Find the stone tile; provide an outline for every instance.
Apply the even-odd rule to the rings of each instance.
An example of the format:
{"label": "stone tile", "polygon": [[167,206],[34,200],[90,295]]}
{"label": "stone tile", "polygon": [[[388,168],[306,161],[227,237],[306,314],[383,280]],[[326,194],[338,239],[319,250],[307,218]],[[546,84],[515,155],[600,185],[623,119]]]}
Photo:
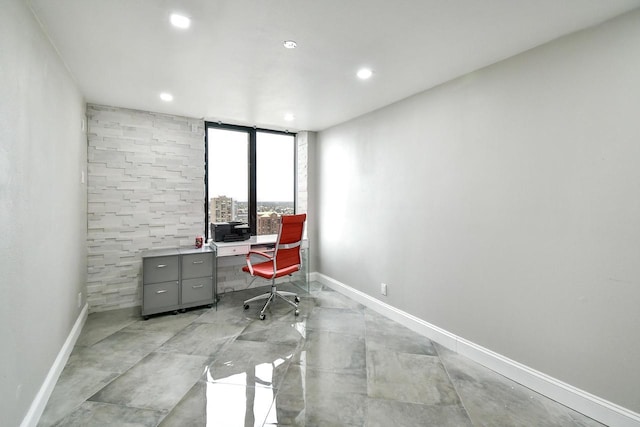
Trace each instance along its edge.
{"label": "stone tile", "polygon": [[[310,282],[310,293],[299,290],[302,314],[296,318],[287,304],[277,301],[265,321],[258,320],[255,312],[243,310],[242,302],[263,290],[255,289],[225,294],[216,308],[191,310],[177,315],[161,315],[144,322],[134,308],[90,315],[40,420],[40,426],[71,425],[160,425],[328,426],[427,425],[449,426],[568,426],[597,427],[598,423],[527,389],[443,347],[315,282]],[[289,283],[280,288],[296,288]]]}
{"label": "stone tile", "polygon": [[233,335],[229,335],[230,328],[226,328],[219,324],[199,323],[193,323],[185,328],[174,336],[160,347],[156,352],[173,353],[206,356],[211,358],[226,344]]}
{"label": "stone tile", "polygon": [[299,354],[294,357],[293,361],[297,364],[321,370],[342,373],[356,373],[363,372],[366,368],[366,354],[364,337],[353,335],[349,335],[326,331],[315,331],[311,330],[307,332],[307,338]]}
{"label": "stone tile", "polygon": [[[140,331],[156,331],[177,333],[193,322],[198,318],[202,316],[202,313],[198,311],[188,311],[184,313],[172,314],[162,314],[153,316],[146,320],[140,318],[123,329],[125,331],[135,330]],[[210,309],[215,311],[215,308]]]}
{"label": "stone tile", "polygon": [[398,352],[436,356],[437,352],[431,341],[427,338],[381,315],[370,310],[365,310],[366,337],[367,347],[368,350],[382,349],[397,351]]}
{"label": "stone tile", "polygon": [[205,357],[179,354],[159,353],[152,353],[131,369],[94,395],[89,400],[96,402],[110,403],[162,411],[167,411],[177,404],[184,395],[202,375],[209,359]]}
{"label": "stone tile", "polygon": [[314,399],[328,393],[333,393],[337,391],[343,393],[367,394],[367,380],[366,371],[356,371],[352,373],[344,372],[339,373],[335,372],[311,368],[306,366],[292,364],[289,368],[281,385],[280,383],[278,395],[294,395],[305,396],[309,399]]}
{"label": "stone tile", "polygon": [[198,381],[161,423],[160,427],[207,426],[262,426],[274,400],[275,389],[267,387],[249,387],[233,384],[214,382]]}
{"label": "stone tile", "polygon": [[40,419],[38,426],[45,427],[54,425],[61,419],[76,409],[95,393],[104,387],[117,377],[116,373],[97,370],[92,368],[80,367],[65,367],[57,382]]}
{"label": "stone tile", "polygon": [[455,405],[460,403],[458,396],[443,366],[437,357],[394,352],[394,351],[375,350],[367,352],[367,369],[368,393],[370,397],[413,403],[429,405]]}
{"label": "stone tile", "polygon": [[362,311],[358,311],[349,309],[333,308],[321,307],[317,307],[312,310],[307,323],[308,330],[327,331],[364,336],[365,328],[364,316]]}
{"label": "stone tile", "polygon": [[106,354],[113,352],[122,354],[127,353],[133,357],[138,356],[143,357],[160,347],[160,346],[175,335],[172,331],[145,331],[133,329],[127,327],[113,334],[91,347],[95,351],[102,352]]}
{"label": "stone tile", "polygon": [[102,427],[108,425],[113,425],[116,420],[119,426],[136,427],[153,427],[157,426],[160,420],[164,417],[165,413],[151,410],[87,401],[82,404],[79,408],[60,421],[56,426],[65,427]]}
{"label": "stone tile", "polygon": [[136,321],[140,319],[140,307],[115,310],[104,312],[98,312],[89,314],[79,337],[75,346],[90,346],[100,341]]}
{"label": "stone tile", "polygon": [[199,317],[194,320],[194,323],[212,323],[219,324],[238,321],[240,319],[253,320],[253,317],[249,318],[246,316],[242,306],[242,300],[239,303],[231,304],[229,302],[219,303],[217,309],[213,308],[202,313]]}
{"label": "stone tile", "polygon": [[426,405],[371,398],[367,400],[367,410],[366,427],[373,427],[404,426],[427,426],[450,427],[474,427],[464,408],[460,405]]}
{"label": "stone tile", "polygon": [[126,371],[140,361],[147,354],[134,348],[106,351],[100,347],[75,347],[70,356],[65,369],[92,369],[96,371],[110,372],[120,374]]}
{"label": "stone tile", "polygon": [[169,413],[158,426],[167,427],[200,426],[213,425],[211,418],[215,417],[215,414],[208,406],[206,391],[206,382],[198,381],[185,395],[182,399]]}
{"label": "stone tile", "polygon": [[339,427],[348,426],[365,426],[367,395],[352,393],[345,393],[338,391],[334,391],[308,397],[303,394],[277,394],[273,405],[266,419],[265,426],[334,426]]}
{"label": "stone tile", "polygon": [[364,306],[357,302],[329,288],[324,287],[321,291],[312,293],[319,307],[348,309],[357,310],[363,310]]}
{"label": "stone tile", "polygon": [[[537,426],[553,427],[582,425],[577,421],[579,414],[533,391],[441,346],[436,344],[438,352],[472,421],[477,425],[491,425],[530,426],[534,419]],[[593,425],[588,418],[584,417],[579,421],[586,425]],[[572,413],[577,416],[574,420]]]}
{"label": "stone tile", "polygon": [[286,344],[293,346],[297,346],[306,336],[307,326],[305,318],[295,318],[296,320],[289,321],[278,319],[275,320],[265,319],[265,321],[254,321],[238,336],[237,340],[243,340]]}
{"label": "stone tile", "polygon": [[288,366],[296,351],[296,346],[277,343],[270,343],[242,340],[236,340],[225,348],[222,352],[217,355],[215,361],[210,364],[205,375],[205,380],[211,382],[217,382],[248,386],[255,386],[276,387],[283,378]]}

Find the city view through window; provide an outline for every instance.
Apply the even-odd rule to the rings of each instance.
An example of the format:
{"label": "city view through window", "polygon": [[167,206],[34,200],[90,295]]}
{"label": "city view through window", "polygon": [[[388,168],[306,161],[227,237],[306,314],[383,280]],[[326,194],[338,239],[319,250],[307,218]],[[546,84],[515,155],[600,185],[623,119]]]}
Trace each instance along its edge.
{"label": "city view through window", "polygon": [[[278,233],[279,217],[284,214],[294,214],[294,205],[293,201],[266,201],[258,204],[257,209],[257,235],[274,234]],[[236,201],[225,195],[211,198],[209,205],[210,207],[210,222],[223,222],[238,221],[244,223],[248,223],[248,201]],[[213,212],[213,219],[211,217]]]}
{"label": "city view through window", "polygon": [[[250,137],[248,132],[236,130],[209,128],[208,133],[208,223],[237,221],[246,224],[250,222],[249,199],[251,180],[249,166]],[[256,219],[255,229],[257,235],[274,234],[278,232],[279,219],[282,214],[294,214],[295,139],[293,135],[257,131],[255,141],[256,163],[255,167]]]}

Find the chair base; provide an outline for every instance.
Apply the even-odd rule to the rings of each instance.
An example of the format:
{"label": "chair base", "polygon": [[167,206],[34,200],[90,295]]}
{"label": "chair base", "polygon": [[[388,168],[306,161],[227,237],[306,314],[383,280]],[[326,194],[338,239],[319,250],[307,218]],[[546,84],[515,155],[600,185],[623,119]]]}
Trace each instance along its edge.
{"label": "chair base", "polygon": [[[272,284],[271,291],[266,293],[249,299],[244,302],[244,308],[245,310],[249,308],[249,303],[255,301],[266,300],[260,312],[259,316],[260,320],[264,320],[266,316],[265,312],[271,302],[275,300],[277,296],[295,308],[295,316],[299,315],[298,305],[299,299],[298,295],[296,293],[284,291],[278,291],[275,285],[276,284]],[[294,301],[292,301],[285,297],[294,297]]]}

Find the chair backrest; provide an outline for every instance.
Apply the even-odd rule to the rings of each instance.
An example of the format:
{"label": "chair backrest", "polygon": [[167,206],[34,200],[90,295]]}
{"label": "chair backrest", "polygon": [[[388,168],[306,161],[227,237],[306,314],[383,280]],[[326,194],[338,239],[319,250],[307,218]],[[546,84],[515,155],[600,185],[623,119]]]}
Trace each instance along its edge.
{"label": "chair backrest", "polygon": [[299,214],[297,215],[283,215],[281,218],[278,235],[275,247],[275,268],[278,270],[292,266],[301,264],[301,250],[305,224],[306,218],[306,214]]}

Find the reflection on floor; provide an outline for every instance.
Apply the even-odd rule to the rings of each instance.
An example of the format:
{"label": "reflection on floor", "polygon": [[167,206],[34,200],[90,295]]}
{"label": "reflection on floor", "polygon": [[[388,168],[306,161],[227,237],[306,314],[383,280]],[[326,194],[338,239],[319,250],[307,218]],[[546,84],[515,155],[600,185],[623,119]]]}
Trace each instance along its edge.
{"label": "reflection on floor", "polygon": [[198,309],[175,315],[162,315],[144,321],[131,309],[91,314],[40,420],[42,426],[237,426],[600,426],[596,422],[513,382],[412,332],[404,327],[313,281],[309,293],[296,289],[302,299],[299,318],[294,316],[292,308],[281,301],[273,304],[264,321],[257,320],[258,305],[243,311],[242,300],[263,292],[265,288],[224,294],[216,309]]}

